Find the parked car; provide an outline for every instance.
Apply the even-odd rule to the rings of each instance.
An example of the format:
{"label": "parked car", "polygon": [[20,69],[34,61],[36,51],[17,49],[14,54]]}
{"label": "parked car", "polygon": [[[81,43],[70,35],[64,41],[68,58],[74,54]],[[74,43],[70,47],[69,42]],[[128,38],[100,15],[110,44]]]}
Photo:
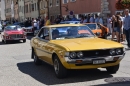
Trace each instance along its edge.
{"label": "parked car", "polygon": [[29,26],[27,27],[23,27],[24,30],[28,35],[29,33],[34,35],[34,31],[35,32],[33,28],[33,26]]}
{"label": "parked car", "polygon": [[94,34],[101,38],[107,39],[107,37],[109,33],[109,29],[101,24],[93,23],[83,23],[86,25],[92,30]]}
{"label": "parked car", "polygon": [[9,25],[11,26],[6,26],[1,34],[2,42],[7,43],[8,43],[15,40],[23,40],[24,44],[26,41],[26,34],[24,30],[23,30],[21,26],[17,25]]}
{"label": "parked car", "polygon": [[58,78],[64,78],[66,77],[68,73],[68,69],[86,69],[105,68],[110,73],[116,73],[118,70],[120,65],[120,61],[124,58],[125,54],[124,46],[122,44],[112,41],[104,39],[98,38],[86,25],[80,24],[56,24],[58,25],[54,25],[44,26],[36,36],[32,38],[30,43],[32,50],[31,58],[34,59],[34,63],[37,65],[39,65],[43,62],[41,61],[47,62],[47,63],[52,65],[54,68],[55,73]]}
{"label": "parked car", "polygon": [[25,26],[23,22],[17,22],[12,25],[18,25],[22,27],[26,27]]}
{"label": "parked car", "polygon": [[25,27],[24,23],[20,22],[22,23],[18,22],[13,24],[14,25],[18,25],[22,27],[27,34],[33,34],[34,36],[35,32],[33,28],[33,26],[31,26]]}

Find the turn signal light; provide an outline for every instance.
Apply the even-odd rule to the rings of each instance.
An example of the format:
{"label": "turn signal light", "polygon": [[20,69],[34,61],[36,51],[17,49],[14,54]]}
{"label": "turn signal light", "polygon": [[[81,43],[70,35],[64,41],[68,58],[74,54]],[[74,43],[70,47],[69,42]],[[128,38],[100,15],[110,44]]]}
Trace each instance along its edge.
{"label": "turn signal light", "polygon": [[120,57],[114,57],[114,61],[117,61],[119,58]]}

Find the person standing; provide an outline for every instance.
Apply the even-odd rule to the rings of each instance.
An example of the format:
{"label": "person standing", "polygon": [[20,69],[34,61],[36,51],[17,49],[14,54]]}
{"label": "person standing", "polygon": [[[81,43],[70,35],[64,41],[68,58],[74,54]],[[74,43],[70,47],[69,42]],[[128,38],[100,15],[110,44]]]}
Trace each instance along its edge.
{"label": "person standing", "polygon": [[122,25],[121,23],[120,16],[116,15],[117,16],[113,15],[112,22],[112,30],[113,28],[112,37],[112,41],[114,38],[116,34],[117,42],[121,43],[120,42],[120,33]]}
{"label": "person standing", "polygon": [[109,35],[113,34],[112,33],[112,29],[111,26],[112,28],[112,23],[110,15],[108,13],[107,18],[107,27],[109,30]]}
{"label": "person standing", "polygon": [[128,48],[130,48],[130,20],[129,9],[125,9],[125,11],[123,12],[125,12],[124,25],[124,32],[126,37],[127,43]]}

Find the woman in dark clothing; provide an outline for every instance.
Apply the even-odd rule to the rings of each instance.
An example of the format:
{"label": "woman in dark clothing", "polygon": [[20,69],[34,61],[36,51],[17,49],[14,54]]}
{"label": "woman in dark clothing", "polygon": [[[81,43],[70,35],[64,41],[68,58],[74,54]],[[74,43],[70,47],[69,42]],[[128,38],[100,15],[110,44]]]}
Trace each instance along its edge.
{"label": "woman in dark clothing", "polygon": [[120,42],[120,33],[122,25],[121,22],[120,18],[117,14],[117,16],[113,15],[112,18],[112,31],[113,29],[112,34],[112,41],[116,35],[117,41],[118,42]]}

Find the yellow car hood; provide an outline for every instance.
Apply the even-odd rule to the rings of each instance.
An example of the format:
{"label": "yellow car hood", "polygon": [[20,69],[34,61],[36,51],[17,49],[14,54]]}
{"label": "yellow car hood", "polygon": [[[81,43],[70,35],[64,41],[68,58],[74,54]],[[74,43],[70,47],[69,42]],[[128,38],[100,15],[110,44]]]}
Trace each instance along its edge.
{"label": "yellow car hood", "polygon": [[75,38],[77,39],[72,39],[58,40],[54,40],[50,41],[51,43],[64,47],[69,49],[69,51],[74,51],[87,50],[102,49],[114,48],[123,47],[123,45],[119,43],[112,41],[99,38]]}

